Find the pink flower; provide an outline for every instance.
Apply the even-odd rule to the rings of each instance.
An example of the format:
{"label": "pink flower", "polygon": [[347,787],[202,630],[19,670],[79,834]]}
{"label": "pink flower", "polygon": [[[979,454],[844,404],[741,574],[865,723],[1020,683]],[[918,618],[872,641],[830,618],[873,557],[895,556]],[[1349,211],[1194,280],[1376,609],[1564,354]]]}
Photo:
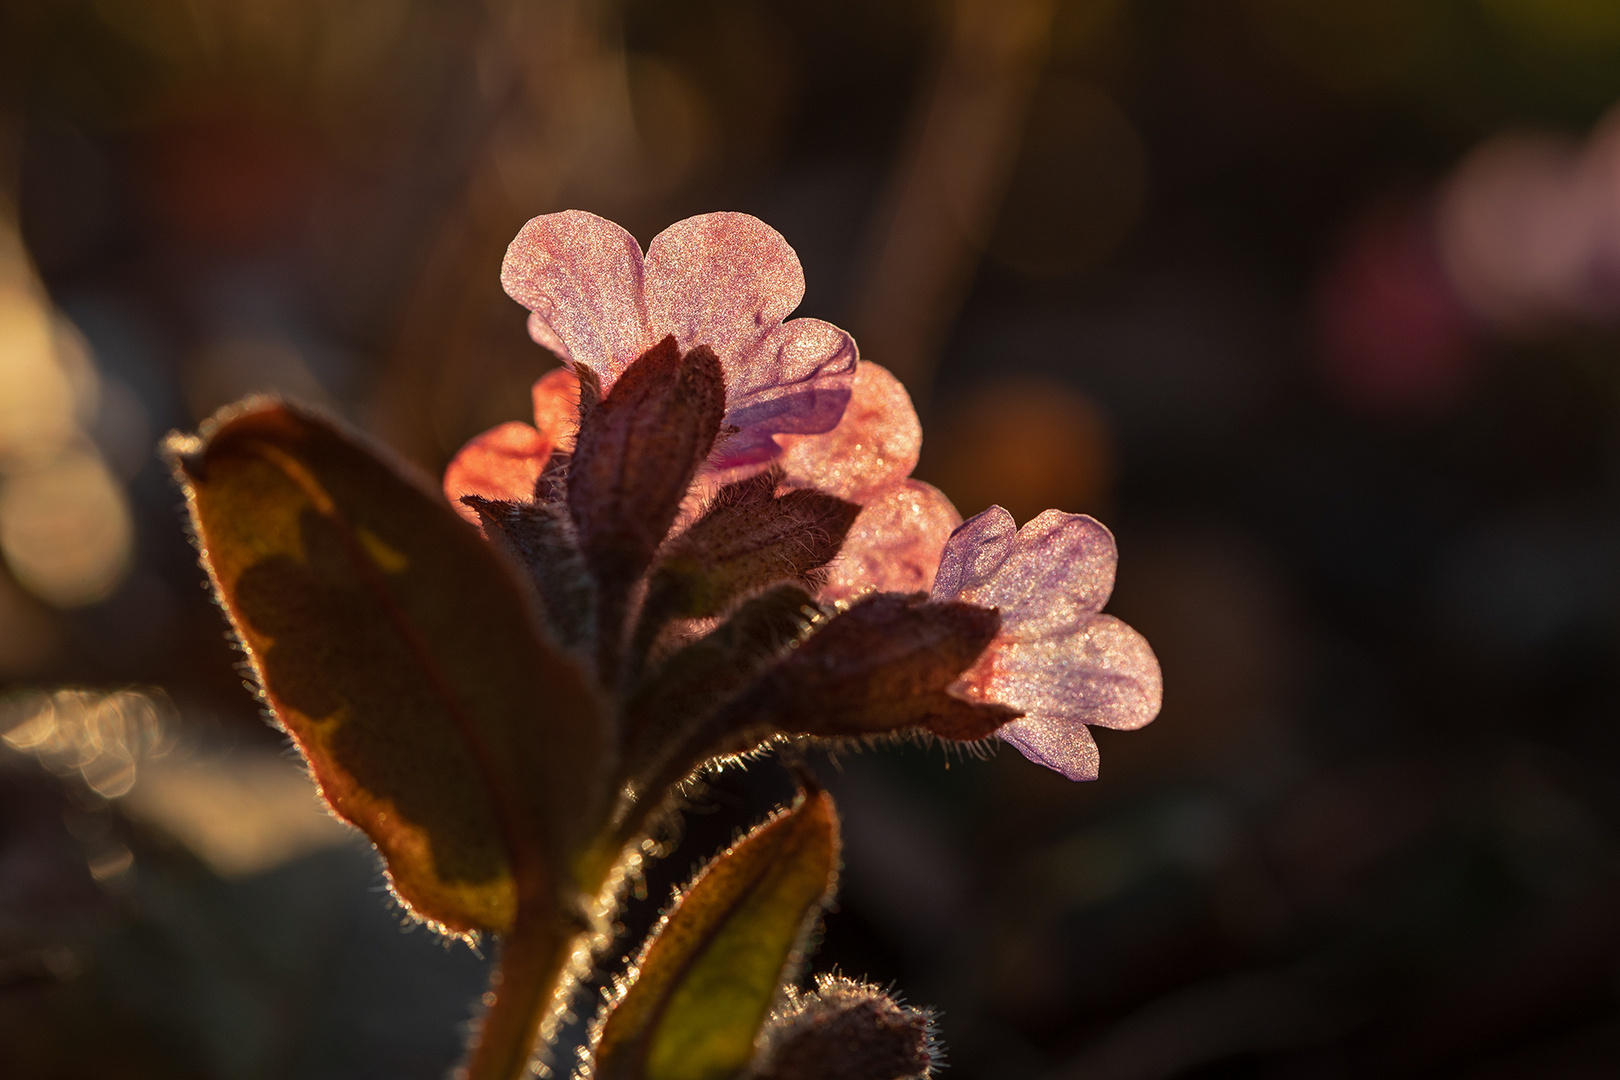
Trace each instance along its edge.
{"label": "pink flower", "polygon": [[921,448],[921,428],[907,391],[891,373],[874,363],[862,362],[856,375],[852,398],[839,425],[825,434],[783,437],[784,451],[780,460],[788,485],[815,488],[864,506],[846,538],[843,549],[831,565],[819,598],[828,602],[849,600],[869,590],[905,592],[929,591],[947,538],[962,519],[950,501],[933,486],[910,478]]}
{"label": "pink flower", "polygon": [[884,368],[857,360],[854,342],[838,328],[810,319],[783,321],[803,295],[803,277],[795,254],[777,233],[745,214],[710,214],[677,223],[655,238],[645,255],[618,225],[572,210],[532,220],[509,248],[502,279],[509,293],[531,309],[530,334],[568,364],[534,384],[534,424],[506,423],[470,441],[445,471],[445,494],[466,517],[477,519],[461,495],[527,502],[552,452],[571,449],[578,425],[579,367],[589,368],[607,392],[633,361],[671,334],[682,354],[706,345],[720,360],[726,387],[725,423],[733,428],[694,479],[674,531],[690,526],[717,489],[777,464],[785,487],[812,488],[861,505],[818,598],[827,603],[844,603],[869,592],[917,593],[999,609],[1000,629],[981,657],[950,689],[961,698],[1003,704],[1024,714],[997,732],[1027,756],[1076,780],[1096,777],[1098,754],[1087,725],[1138,728],[1157,715],[1163,690],[1157,661],[1141,635],[1101,610],[1112,589],[1117,551],[1109,531],[1090,517],[1047,511],[1018,531],[1007,511],[995,507],[965,523],[941,492],[910,477],[921,446],[921,429],[905,387]]}
{"label": "pink flower", "polygon": [[1003,623],[996,638],[952,690],[964,698],[997,702],[1019,710],[1025,715],[1002,726],[997,733],[1031,759],[1078,781],[1097,778],[1098,752],[1087,725],[1124,729],[1140,728],[1157,716],[1162,700],[1162,678],[1157,660],[1145,639],[1122,621],[1100,612],[1112,592],[1118,555],[1113,535],[1090,516],[1047,510],[1018,530],[1007,511],[994,506],[961,525],[948,539],[933,586],[934,600],[957,600],[999,609]]}
{"label": "pink flower", "polygon": [[578,422],[579,383],[576,376],[564,367],[547,373],[534,383],[532,394],[535,425],[508,421],[473,438],[457,454],[446,469],[442,484],[448,502],[465,518],[477,525],[478,513],[460,501],[461,495],[475,495],[497,500],[526,501],[534,497],[536,482],[553,451],[571,449]]}
{"label": "pink flower", "polygon": [[644,255],[633,237],[614,223],[578,210],[532,218],[510,245],[501,272],[506,292],[530,310],[530,335],[571,367],[585,364],[598,376],[605,393],[632,362],[669,334],[683,353],[704,344],[718,355],[728,388],[725,423],[739,430],[719,448],[714,466],[724,468],[769,460],[781,453],[772,436],[784,433],[811,434],[832,430],[845,410],[857,363],[855,342],[845,331],[817,319],[783,320],[804,298],[804,278],[796,253],[775,230],[745,213],[712,213],[679,221],[654,238]]}
{"label": "pink flower", "polygon": [[[621,227],[585,212],[569,211],[530,220],[509,248],[501,277],[508,292],[531,310],[530,334],[570,365],[587,364],[608,390],[631,361],[669,333],[683,351],[707,344],[721,359],[728,387],[726,423],[740,430],[719,446],[676,528],[694,520],[708,494],[777,460],[787,486],[815,488],[865,506],[828,573],[822,600],[845,601],[867,591],[927,591],[941,550],[961,517],[938,489],[908,477],[918,460],[922,432],[907,391],[885,368],[859,361],[850,335],[818,319],[783,320],[804,295],[803,275],[796,255],[779,234],[751,216],[729,213],[703,215],[674,224],[653,240],[645,254]],[[475,437],[457,455],[444,474],[445,497],[470,522],[479,520],[460,495],[519,501],[532,499],[536,480],[553,450],[570,449],[577,424],[578,381],[567,367],[544,375],[533,387],[535,425],[511,421]]]}
{"label": "pink flower", "polygon": [[523,501],[533,496],[533,484],[553,450],[570,448],[577,422],[578,382],[572,368],[583,364],[595,374],[605,395],[630,363],[669,334],[683,353],[705,344],[719,357],[728,387],[725,423],[738,431],[722,441],[701,484],[735,478],[781,455],[780,439],[831,432],[840,422],[856,381],[857,349],[847,332],[817,319],[783,320],[802,299],[805,281],[795,252],[775,230],[747,214],[717,213],[685,219],[655,237],[644,256],[636,240],[618,225],[580,210],[532,218],[510,245],[501,271],[508,294],[531,310],[530,336],[561,358],[566,367],[543,376],[533,387],[535,426],[511,421],[475,437],[458,453],[445,474],[445,494],[462,515],[476,522],[476,514],[458,502],[462,494]]}

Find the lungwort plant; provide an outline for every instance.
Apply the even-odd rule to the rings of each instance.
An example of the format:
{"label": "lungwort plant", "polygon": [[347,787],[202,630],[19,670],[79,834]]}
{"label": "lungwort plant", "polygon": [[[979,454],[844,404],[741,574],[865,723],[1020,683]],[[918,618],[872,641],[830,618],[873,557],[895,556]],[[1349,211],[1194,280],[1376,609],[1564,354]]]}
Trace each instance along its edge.
{"label": "lungwort plant", "polygon": [[[531,311],[530,334],[564,363],[534,386],[535,424],[507,423],[471,441],[447,469],[442,496],[391,455],[322,414],[279,400],[250,399],[168,445],[207,570],[275,719],[297,742],[328,806],[377,845],[397,899],[445,933],[499,937],[499,964],[464,1069],[470,1080],[508,1080],[545,1065],[576,985],[609,948],[625,888],[666,832],[684,789],[716,763],[765,750],[909,733],[967,744],[996,737],[1075,780],[1095,777],[1098,757],[1086,725],[1136,728],[1159,711],[1159,667],[1143,638],[1101,610],[1112,588],[1116,554],[1111,534],[1092,518],[1049,510],[1020,528],[998,507],[963,523],[940,492],[911,478],[921,434],[906,391],[837,327],[812,319],[785,320],[804,293],[799,260],[778,233],[745,214],[711,214],[676,223],[643,251],[619,226],[573,211],[531,220],[510,247],[501,276],[508,292]],[[928,1075],[935,1061],[928,1018],[863,985],[834,977],[796,990],[807,938],[833,893],[840,864],[839,820],[830,797],[798,766],[799,797],[715,858],[675,899],[594,1018],[577,1073],[600,1080],[895,1080]]]}

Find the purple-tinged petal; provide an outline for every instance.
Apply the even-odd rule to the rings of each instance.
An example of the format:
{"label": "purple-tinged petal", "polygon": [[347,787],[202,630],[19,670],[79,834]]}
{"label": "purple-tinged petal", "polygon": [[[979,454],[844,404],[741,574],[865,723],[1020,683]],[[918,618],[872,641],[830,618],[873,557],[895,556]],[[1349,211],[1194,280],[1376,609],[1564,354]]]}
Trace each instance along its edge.
{"label": "purple-tinged petal", "polygon": [[906,388],[887,369],[870,362],[862,362],[857,370],[849,403],[836,427],[819,435],[784,435],[776,440],[784,446],[781,461],[787,483],[818,489],[852,501],[866,502],[872,494],[893,486],[909,476],[918,461],[922,431]]}
{"label": "purple-tinged petal", "polygon": [[1022,637],[1004,628],[976,665],[965,673],[958,687],[964,696],[997,701],[1021,710],[1028,718],[1068,725],[1097,725],[1128,731],[1149,723],[1162,704],[1162,679],[1158,661],[1142,634],[1111,615],[1097,615],[1075,629],[1040,637]]}
{"label": "purple-tinged petal", "polygon": [[968,522],[948,541],[934,590],[936,599],[957,599],[1002,610],[1004,624],[1026,625],[1030,634],[1075,625],[1101,610],[1112,591],[1118,554],[1112,534],[1106,527],[1089,516],[1048,509],[1011,535],[1012,517],[999,507],[993,507]]}
{"label": "purple-tinged petal", "polygon": [[814,387],[728,411],[725,420],[738,431],[718,445],[713,460],[716,468],[724,469],[766,462],[780,457],[783,439],[772,437],[780,434],[823,433],[838,424],[851,398],[850,390],[833,387]]}
{"label": "purple-tinged petal", "polygon": [[1012,515],[998,505],[990,507],[964,522],[954,531],[944,547],[932,589],[934,599],[956,599],[963,591],[989,579],[1004,560],[1018,530]]}
{"label": "purple-tinged petal", "polygon": [[661,337],[650,332],[643,290],[643,256],[635,239],[618,225],[583,211],[572,210],[536,217],[526,224],[508,248],[500,276],[506,292],[533,313],[528,323],[532,338],[570,364],[585,363],[598,374],[605,392],[625,368]]}
{"label": "purple-tinged petal", "polygon": [[812,433],[830,430],[842,415],[835,392],[850,391],[858,356],[854,341],[845,331],[817,319],[784,320],[803,298],[804,279],[797,255],[778,232],[748,214],[714,213],[687,219],[672,225],[650,243],[645,262],[645,286],[649,324],[658,334],[672,333],[683,350],[705,344],[714,349],[726,374],[728,394],[727,423],[742,429],[732,443],[738,457],[764,460],[777,455],[767,436],[781,432]]}
{"label": "purple-tinged petal", "polygon": [[[739,349],[728,373],[736,389],[731,399],[735,408],[786,397],[801,397],[810,391],[840,391],[847,395],[852,389],[858,367],[858,350],[853,338],[843,329],[818,319],[800,318],[783,323],[767,333],[751,351]],[[821,412],[814,422],[803,416],[793,426],[772,428],[777,431],[807,434],[831,430],[842,415]]]}
{"label": "purple-tinged petal", "polygon": [[712,213],[689,218],[672,225],[652,240],[645,259],[647,309],[651,325],[661,334],[673,334],[682,353],[702,343],[715,351],[729,377],[738,367],[746,367],[753,354],[804,297],[804,279],[797,255],[778,232],[752,216],[738,213]]}
{"label": "purple-tinged petal", "polygon": [[847,534],[841,554],[828,566],[828,579],[819,596],[825,602],[846,601],[869,591],[914,592],[929,590],[944,544],[961,517],[943,493],[920,481],[905,479],[866,505]]}
{"label": "purple-tinged petal", "polygon": [[964,697],[1004,704],[1025,714],[997,732],[1027,756],[1074,779],[1095,779],[1098,755],[1087,724],[1126,729],[1140,727],[1156,717],[1162,701],[1162,677],[1156,657],[1142,635],[1112,616],[1097,614],[1112,591],[1117,554],[1111,533],[1093,518],[1048,510],[1015,532],[1010,514],[995,506],[962,525],[948,540],[933,590],[935,600],[956,599],[1001,609],[1002,629],[978,661],[952,689]]}
{"label": "purple-tinged petal", "polygon": [[1097,615],[1077,629],[1034,639],[1000,637],[990,645],[982,659],[953,689],[966,698],[996,702],[1022,711],[1025,716],[1006,725],[997,733],[1032,759],[1057,769],[1072,779],[1093,779],[1096,775],[1096,749],[1086,728],[1087,724],[1131,731],[1155,718],[1162,704],[1162,675],[1156,658],[1142,634],[1110,615]]}
{"label": "purple-tinged petal", "polygon": [[824,434],[838,425],[852,397],[850,389],[811,386],[807,389],[793,390],[784,395],[766,399],[755,399],[753,403],[731,411],[728,418],[740,427],[768,428],[774,433],[789,435]]}
{"label": "purple-tinged petal", "polygon": [[1008,722],[996,731],[996,735],[1013,746],[1029,760],[1057,771],[1070,781],[1094,781],[1099,776],[1100,755],[1094,739],[1085,725],[1055,725],[1028,718],[1020,718]]}

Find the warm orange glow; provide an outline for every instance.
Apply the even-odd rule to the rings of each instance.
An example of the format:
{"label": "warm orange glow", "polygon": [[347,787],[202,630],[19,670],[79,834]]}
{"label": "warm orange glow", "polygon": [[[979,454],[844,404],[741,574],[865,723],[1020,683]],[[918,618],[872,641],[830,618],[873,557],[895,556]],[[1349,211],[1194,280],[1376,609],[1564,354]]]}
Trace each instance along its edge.
{"label": "warm orange glow", "polygon": [[1029,377],[976,389],[962,397],[957,408],[925,443],[925,475],[939,484],[966,515],[994,503],[1004,506],[1021,523],[1052,506],[1077,513],[1094,511],[1106,493],[1112,474],[1111,448],[1106,426],[1096,407],[1079,393],[1051,380]]}

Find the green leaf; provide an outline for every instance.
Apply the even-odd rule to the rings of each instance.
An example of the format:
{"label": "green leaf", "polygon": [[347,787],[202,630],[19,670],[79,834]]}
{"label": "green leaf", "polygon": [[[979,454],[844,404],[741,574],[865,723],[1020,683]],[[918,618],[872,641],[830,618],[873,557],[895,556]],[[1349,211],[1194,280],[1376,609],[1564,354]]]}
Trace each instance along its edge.
{"label": "green leaf", "polygon": [[836,884],[840,846],[837,814],[829,795],[814,790],[803,795],[792,809],[770,820],[716,858],[687,888],[656,930],[631,970],[633,980],[600,1020],[595,1031],[593,1080],[729,1080],[746,1068],[754,1055],[756,1037],[784,982],[791,978],[800,961],[804,940]]}
{"label": "green leaf", "polygon": [[168,447],[207,569],[275,716],[297,741],[332,809],[364,831],[382,852],[396,893],[421,916],[459,931],[509,929],[519,908],[556,911],[563,860],[594,822],[607,793],[606,726],[588,678],[540,634],[527,587],[514,567],[421,481],[329,420],[288,405],[260,400],[208,424],[200,438],[171,437]]}
{"label": "green leaf", "polygon": [[715,724],[723,728],[767,721],[786,733],[835,738],[863,736],[920,727],[944,738],[967,741],[983,738],[1020,712],[998,704],[968,701],[950,694],[949,688],[981,655],[1000,628],[998,611],[960,602],[929,602],[924,594],[884,594],[871,594],[827,622],[723,709]]}

